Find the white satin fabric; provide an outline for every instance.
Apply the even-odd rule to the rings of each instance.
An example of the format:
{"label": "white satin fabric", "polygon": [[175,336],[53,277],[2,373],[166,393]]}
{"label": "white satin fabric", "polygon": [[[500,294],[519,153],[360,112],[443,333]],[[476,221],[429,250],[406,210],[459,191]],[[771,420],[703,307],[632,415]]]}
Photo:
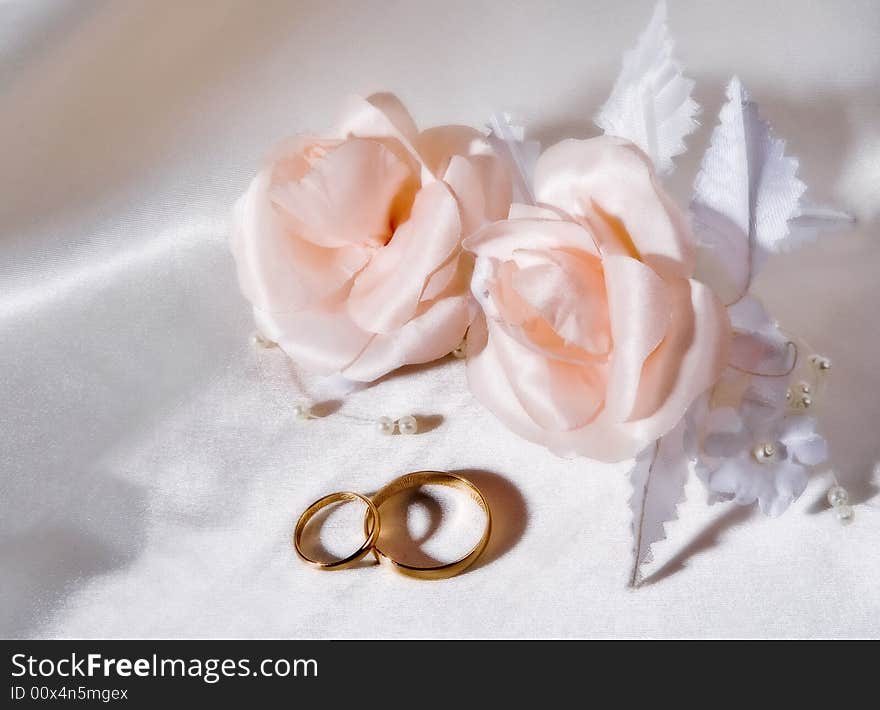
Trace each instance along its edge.
{"label": "white satin fabric", "polygon": [[[509,431],[474,401],[458,360],[411,370],[348,396],[339,412],[303,425],[294,421],[295,387],[285,360],[251,348],[251,311],[239,292],[228,244],[230,211],[270,147],[288,134],[327,127],[348,94],[390,90],[402,97],[420,125],[484,123],[495,110],[519,110],[544,143],[596,134],[588,119],[606,97],[622,57],[650,16],[652,2],[580,2],[511,4],[499,1],[387,2],[9,0],[0,3],[0,379],[0,635],[15,637],[302,637],[880,636],[880,500],[859,505],[851,527],[839,527],[823,502],[828,475],[816,476],[799,502],[777,520],[728,505],[706,506],[704,488],[695,478],[640,591],[626,591],[631,551],[626,466],[561,459]],[[767,266],[757,286],[774,316],[835,361],[826,406],[817,413],[831,446],[831,463],[857,502],[877,494],[871,479],[879,455],[877,229],[880,152],[880,6],[872,2],[670,1],[670,25],[705,110],[669,187],[685,201],[730,73],[739,74],[800,163],[813,198],[852,211],[861,222],[853,233],[828,238]],[[498,524],[487,563],[455,579],[428,584],[374,568],[323,575],[297,563],[288,541],[296,516],[314,497],[341,488],[370,492],[400,473],[421,468],[470,470],[495,505]],[[384,437],[342,415],[421,414],[430,431],[411,437]],[[456,518],[446,513],[441,526],[448,536]],[[333,398],[329,385],[315,385],[323,398]]]}

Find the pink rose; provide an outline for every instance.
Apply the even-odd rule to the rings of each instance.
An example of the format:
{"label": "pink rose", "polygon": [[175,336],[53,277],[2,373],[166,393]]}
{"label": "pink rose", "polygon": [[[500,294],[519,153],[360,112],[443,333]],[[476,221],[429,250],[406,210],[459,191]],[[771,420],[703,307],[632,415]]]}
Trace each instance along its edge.
{"label": "pink rose", "polygon": [[535,170],[535,195],[541,207],[512,206],[509,219],[487,226],[465,241],[465,248],[477,255],[473,288],[486,313],[471,326],[467,342],[469,384],[478,399],[516,433],[564,455],[582,455],[609,463],[631,457],[673,428],[696,397],[715,383],[726,361],[730,329],[725,309],[708,287],[692,279],[696,251],[684,216],[657,183],[649,160],[636,146],[616,138],[602,137],[584,141],[566,140],[542,153]]}
{"label": "pink rose", "polygon": [[339,373],[353,380],[370,381],[405,364],[422,363],[444,356],[459,345],[469,324],[469,282],[473,259],[461,251],[461,239],[488,221],[500,219],[507,215],[511,197],[510,178],[480,132],[461,126],[444,126],[420,132],[400,102],[389,94],[354,100],[338,131],[330,137],[297,136],[281,144],[236,206],[236,224],[232,245],[242,291],[252,304],[259,330],[304,368],[324,374]]}

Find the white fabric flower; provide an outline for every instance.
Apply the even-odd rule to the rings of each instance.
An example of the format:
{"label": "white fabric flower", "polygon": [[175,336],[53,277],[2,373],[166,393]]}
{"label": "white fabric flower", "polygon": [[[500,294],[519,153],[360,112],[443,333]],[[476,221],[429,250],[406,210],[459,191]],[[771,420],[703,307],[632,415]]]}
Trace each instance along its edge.
{"label": "white fabric flower", "polygon": [[700,456],[697,462],[697,473],[712,493],[726,499],[731,498],[740,504],[750,504],[757,501],[763,513],[773,516],[781,514],[805,490],[808,474],[807,467],[822,463],[827,457],[826,441],[816,432],[816,420],[799,414],[786,414],[785,392],[788,378],[761,378],[755,377],[745,393],[738,408],[724,406],[709,410],[703,422],[704,432]]}

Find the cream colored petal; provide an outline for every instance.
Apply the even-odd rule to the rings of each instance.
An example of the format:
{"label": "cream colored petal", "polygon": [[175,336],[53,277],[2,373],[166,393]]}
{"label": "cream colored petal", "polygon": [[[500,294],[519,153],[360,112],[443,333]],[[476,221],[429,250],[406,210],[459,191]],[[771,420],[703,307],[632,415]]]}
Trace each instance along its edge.
{"label": "cream colored petal", "polygon": [[341,373],[349,379],[360,381],[372,381],[404,365],[430,362],[448,354],[461,343],[467,329],[470,317],[468,299],[464,294],[421,305],[418,314],[396,331],[376,335],[360,356]]}
{"label": "cream colored petal", "polygon": [[366,330],[376,333],[389,333],[398,329],[415,315],[426,282],[430,275],[443,266],[459,247],[461,227],[457,203],[446,186],[441,183],[434,183],[422,189],[417,196],[410,219],[399,227],[387,246],[377,251],[367,266],[356,278],[348,302],[349,312],[356,323]]}
{"label": "cream colored petal", "polygon": [[254,306],[262,310],[280,312],[295,311],[314,306],[349,285],[353,277],[367,262],[370,253],[364,247],[352,246],[341,249],[327,249],[302,239],[287,227],[268,197],[271,169],[267,168],[256,176],[236,206],[231,246],[235,261],[241,290]]}
{"label": "cream colored petal", "polygon": [[695,247],[692,235],[683,214],[657,183],[650,160],[634,145],[618,138],[603,136],[587,140],[565,140],[547,149],[539,158],[535,173],[535,189],[537,202],[550,204],[591,225],[607,253],[626,254],[643,260],[660,275],[666,277],[691,277],[695,263]]}
{"label": "cream colored petal", "polygon": [[272,184],[269,188],[269,197],[289,220],[290,227],[301,237],[319,246],[336,248],[354,245],[383,246],[390,238],[396,226],[408,213],[418,182],[408,165],[382,144],[367,140],[348,140],[330,152],[299,180]]}
{"label": "cream colored petal", "polygon": [[335,374],[346,368],[367,346],[374,336],[356,326],[345,311],[344,304],[340,302],[291,313],[270,313],[254,309],[255,319],[258,329],[264,336],[277,343],[296,364],[307,370],[321,374]]}

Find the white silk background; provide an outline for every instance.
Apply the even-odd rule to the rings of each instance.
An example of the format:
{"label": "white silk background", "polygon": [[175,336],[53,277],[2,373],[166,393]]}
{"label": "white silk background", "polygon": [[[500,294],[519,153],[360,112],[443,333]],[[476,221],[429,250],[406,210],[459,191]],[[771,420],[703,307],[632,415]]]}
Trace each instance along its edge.
{"label": "white silk background", "polygon": [[[820,413],[840,478],[860,504],[852,527],[838,526],[823,501],[829,477],[821,471],[800,501],[776,521],[727,505],[706,506],[701,485],[694,481],[667,540],[657,546],[651,582],[635,593],[625,588],[630,563],[629,490],[621,467],[562,460],[511,435],[472,400],[458,360],[407,372],[349,398],[341,411],[432,415],[435,429],[414,437],[383,437],[338,415],[299,425],[291,415],[295,392],[283,361],[250,346],[251,315],[237,288],[227,243],[229,210],[272,143],[292,132],[329,126],[347,92],[398,92],[420,123],[483,123],[494,109],[517,110],[545,143],[592,134],[591,117],[611,88],[622,56],[651,16],[652,2],[358,1],[240,1],[10,0],[0,3],[0,528],[0,635],[16,637],[438,637],[880,636],[880,507],[872,477],[879,454],[878,218],[880,183],[880,6],[876,1],[670,1],[670,25],[705,112],[671,183],[684,200],[731,73],[737,72],[795,156],[814,197],[854,212],[859,228],[770,263],[758,286],[781,323],[835,360],[828,403]],[[323,575],[296,562],[288,541],[296,515],[313,498],[340,487],[369,492],[399,473],[418,468],[470,469],[489,493],[500,523],[487,563],[455,579],[426,584],[374,567]]]}

